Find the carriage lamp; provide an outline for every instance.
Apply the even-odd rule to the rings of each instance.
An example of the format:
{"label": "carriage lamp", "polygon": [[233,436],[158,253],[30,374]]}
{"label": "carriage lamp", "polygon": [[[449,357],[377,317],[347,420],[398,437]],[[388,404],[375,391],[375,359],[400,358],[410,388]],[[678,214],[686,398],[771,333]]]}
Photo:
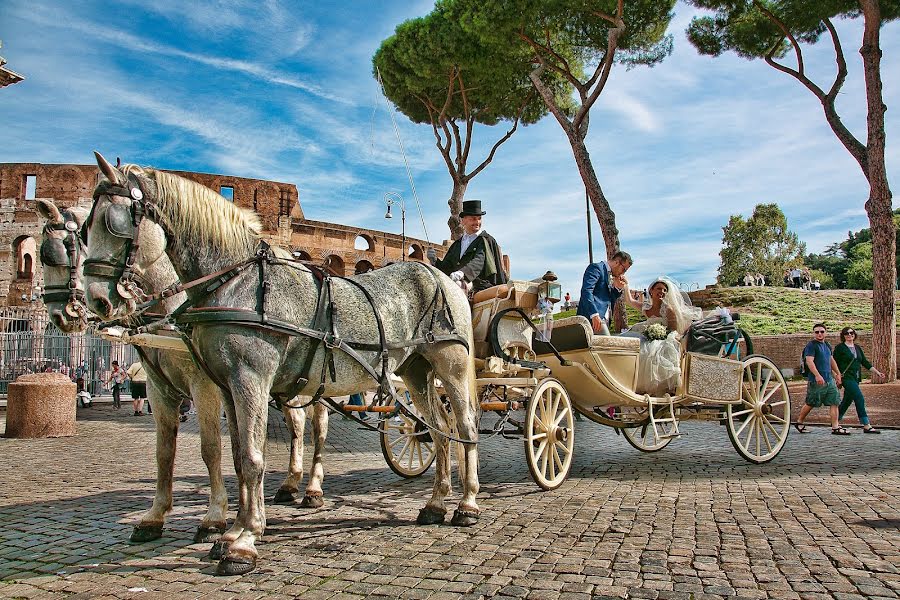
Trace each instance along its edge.
{"label": "carriage lamp", "polygon": [[551,303],[555,303],[560,301],[562,297],[561,289],[561,285],[556,282],[558,278],[552,271],[547,271],[542,278],[543,282],[539,285],[538,295],[540,299],[545,299]]}
{"label": "carriage lamp", "polygon": [[387,207],[387,211],[384,218],[389,219],[394,218],[391,211],[392,205],[399,205],[401,212],[401,248],[402,260],[406,261],[407,257],[407,253],[405,233],[405,206],[401,194],[394,192],[385,192],[384,197]]}

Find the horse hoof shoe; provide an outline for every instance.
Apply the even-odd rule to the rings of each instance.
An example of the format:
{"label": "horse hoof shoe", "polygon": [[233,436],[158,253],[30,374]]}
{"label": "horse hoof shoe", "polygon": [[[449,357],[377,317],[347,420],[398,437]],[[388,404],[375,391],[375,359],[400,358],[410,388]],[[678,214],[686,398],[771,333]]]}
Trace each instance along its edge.
{"label": "horse hoof shoe", "polygon": [[228,576],[243,575],[252,572],[256,566],[256,559],[248,557],[239,556],[235,557],[226,557],[221,559],[218,564],[216,574],[223,576]]}
{"label": "horse hoof shoe", "polygon": [[422,525],[443,524],[445,517],[445,512],[443,512],[432,509],[426,507],[420,510],[416,522],[417,524]]}
{"label": "horse hoof shoe", "polygon": [[135,543],[144,543],[158,539],[162,536],[163,526],[161,525],[146,526],[136,525],[129,539],[130,542]]}
{"label": "horse hoof shoe", "polygon": [[208,558],[212,560],[219,560],[223,559],[228,547],[228,543],[220,539],[220,540],[215,541],[209,551]]}
{"label": "horse hoof shoe", "polygon": [[324,500],[322,496],[315,496],[305,495],[300,503],[300,507],[305,508],[321,508],[324,504]]}
{"label": "horse hoof shoe", "polygon": [[279,504],[292,504],[296,501],[298,496],[298,492],[280,488],[276,492],[273,499],[274,503]]}
{"label": "horse hoof shoe", "polygon": [[212,527],[198,527],[193,540],[196,543],[213,543],[219,540],[224,532],[224,529]]}
{"label": "horse hoof shoe", "polygon": [[471,526],[477,523],[479,519],[479,515],[476,513],[465,511],[457,509],[452,517],[451,524],[455,526],[466,527]]}

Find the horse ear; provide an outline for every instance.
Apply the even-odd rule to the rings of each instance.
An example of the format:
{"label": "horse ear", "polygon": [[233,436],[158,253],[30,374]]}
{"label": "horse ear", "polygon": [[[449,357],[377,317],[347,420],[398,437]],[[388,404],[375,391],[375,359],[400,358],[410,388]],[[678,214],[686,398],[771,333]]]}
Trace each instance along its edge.
{"label": "horse ear", "polygon": [[51,201],[44,199],[37,199],[36,202],[35,212],[40,216],[49,222],[58,223],[62,221],[62,216],[57,206]]}
{"label": "horse ear", "polygon": [[94,153],[98,166],[103,174],[111,183],[120,183],[120,175],[116,168],[111,165],[98,151],[94,151]]}

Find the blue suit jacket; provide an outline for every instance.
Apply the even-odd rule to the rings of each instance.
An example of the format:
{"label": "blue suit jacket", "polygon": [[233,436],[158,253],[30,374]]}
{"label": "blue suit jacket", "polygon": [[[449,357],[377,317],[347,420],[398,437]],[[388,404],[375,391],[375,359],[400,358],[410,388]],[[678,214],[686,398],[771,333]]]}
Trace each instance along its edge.
{"label": "blue suit jacket", "polygon": [[584,274],[578,307],[577,314],[590,319],[592,314],[599,314],[601,319],[605,319],[607,312],[623,293],[611,284],[611,275],[606,261],[589,264]]}

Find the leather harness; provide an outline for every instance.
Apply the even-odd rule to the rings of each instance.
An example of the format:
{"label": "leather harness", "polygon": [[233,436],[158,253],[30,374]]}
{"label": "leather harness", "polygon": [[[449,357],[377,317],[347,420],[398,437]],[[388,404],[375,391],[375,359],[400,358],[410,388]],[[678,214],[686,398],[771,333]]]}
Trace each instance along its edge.
{"label": "leather harness", "polygon": [[[103,195],[131,198],[131,232],[110,232],[127,240],[123,251],[110,259],[89,259],[84,262],[84,274],[115,281],[117,290],[123,298],[141,300],[135,312],[139,316],[164,299],[186,290],[200,287],[193,300],[189,299],[161,318],[136,329],[136,333],[153,331],[167,324],[175,324],[197,366],[230,397],[229,388],[213,373],[196,346],[190,334],[194,325],[213,323],[247,326],[283,334],[307,337],[314,341],[299,376],[287,392],[272,395],[278,404],[296,395],[308,384],[311,370],[319,347],[325,348],[319,386],[309,402],[292,408],[304,408],[323,398],[328,377],[335,383],[334,351],[338,349],[353,359],[378,383],[375,404],[385,404],[390,398],[408,412],[416,421],[452,441],[475,443],[443,432],[419,418],[393,385],[388,368],[389,352],[425,343],[453,342],[461,344],[470,352],[468,340],[456,331],[445,292],[433,271],[422,265],[435,281],[435,293],[414,329],[418,332],[428,318],[428,324],[421,336],[402,342],[388,342],[383,322],[370,292],[356,280],[331,275],[319,268],[297,260],[277,257],[268,243],[261,239],[253,256],[186,283],[176,283],[154,294],[145,294],[133,269],[139,246],[139,225],[146,215],[160,215],[154,203],[147,200],[136,177],[129,175],[123,185],[103,181],[94,192],[94,205],[81,233],[84,241],[94,218],[97,199]],[[311,272],[318,288],[317,303],[312,321],[307,328],[269,316],[270,272],[275,265]],[[379,344],[344,339],[336,329],[333,290],[335,280],[346,282],[360,290],[370,306],[378,328]],[[259,274],[256,309],[194,305],[210,297],[221,286],[254,266]],[[379,352],[380,373],[360,355],[360,351]],[[442,314],[450,331],[436,331],[437,321]],[[135,314],[126,319],[113,322],[128,325]],[[162,374],[154,364],[150,370]]]}

